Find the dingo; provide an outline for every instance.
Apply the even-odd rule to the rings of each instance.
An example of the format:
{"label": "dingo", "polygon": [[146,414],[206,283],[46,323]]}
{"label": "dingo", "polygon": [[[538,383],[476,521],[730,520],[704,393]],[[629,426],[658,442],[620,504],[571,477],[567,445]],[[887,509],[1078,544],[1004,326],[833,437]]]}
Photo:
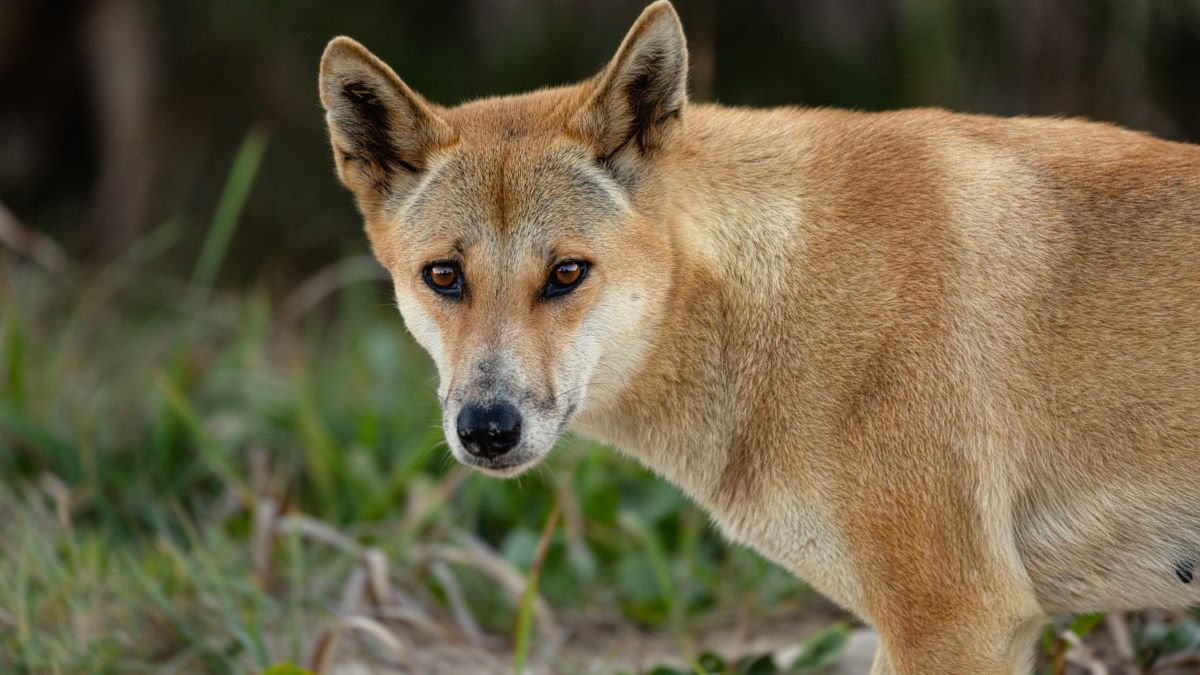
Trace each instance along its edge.
{"label": "dingo", "polygon": [[584,83],[444,108],[425,101],[360,44],[342,36],[328,44],[319,82],[339,177],[357,199],[374,253],[391,274],[405,324],[438,365],[445,434],[456,459],[494,475],[513,476],[542,459],[569,428],[620,448],[674,482],[709,510],[728,536],[756,548],[877,628],[882,638],[873,673],[1011,673],[1029,670],[1038,632],[1052,613],[1189,605],[1200,599],[1200,149],[1103,124],[1063,119],[1005,119],[922,110],[877,114],[797,108],[754,110],[688,103],[685,37],[671,4],[661,0],[644,11],[606,68]]}

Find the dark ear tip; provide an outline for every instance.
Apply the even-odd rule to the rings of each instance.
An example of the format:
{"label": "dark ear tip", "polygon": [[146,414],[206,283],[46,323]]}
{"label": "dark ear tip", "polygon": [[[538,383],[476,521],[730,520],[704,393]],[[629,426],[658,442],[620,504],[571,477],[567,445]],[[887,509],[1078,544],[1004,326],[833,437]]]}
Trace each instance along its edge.
{"label": "dark ear tip", "polygon": [[381,75],[386,78],[393,77],[385,64],[378,60],[367,48],[357,41],[347,36],[339,36],[332,39],[327,45],[322,55],[319,72],[319,93],[323,104],[328,108],[334,104],[336,95],[342,91],[348,81],[363,79],[365,73],[373,75]]}
{"label": "dark ear tip", "polygon": [[686,39],[681,21],[672,3],[668,0],[660,0],[646,7],[630,31],[629,37],[655,36],[655,41],[672,44],[674,48],[682,50],[686,49]]}
{"label": "dark ear tip", "polygon": [[645,10],[646,13],[652,12],[669,11],[667,12],[675,13],[674,5],[669,0],[656,0],[656,1],[648,5]]}
{"label": "dark ear tip", "polygon": [[337,36],[328,43],[322,54],[320,71],[322,75],[327,75],[340,63],[347,59],[351,59],[357,61],[368,60],[370,53],[362,44],[347,36]]}
{"label": "dark ear tip", "polygon": [[659,0],[649,5],[644,9],[641,17],[643,21],[658,21],[672,19],[678,24],[679,20],[678,14],[670,0]]}

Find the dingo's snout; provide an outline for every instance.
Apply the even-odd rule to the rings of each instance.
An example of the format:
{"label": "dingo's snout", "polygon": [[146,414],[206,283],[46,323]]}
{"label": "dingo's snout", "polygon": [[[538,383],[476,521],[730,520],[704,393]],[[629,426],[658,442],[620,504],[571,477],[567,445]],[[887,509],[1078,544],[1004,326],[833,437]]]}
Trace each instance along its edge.
{"label": "dingo's snout", "polygon": [[483,460],[497,460],[517,446],[520,440],[522,423],[521,415],[515,406],[507,402],[484,403],[470,403],[463,406],[456,418],[456,428],[458,437],[463,447],[470,455]]}

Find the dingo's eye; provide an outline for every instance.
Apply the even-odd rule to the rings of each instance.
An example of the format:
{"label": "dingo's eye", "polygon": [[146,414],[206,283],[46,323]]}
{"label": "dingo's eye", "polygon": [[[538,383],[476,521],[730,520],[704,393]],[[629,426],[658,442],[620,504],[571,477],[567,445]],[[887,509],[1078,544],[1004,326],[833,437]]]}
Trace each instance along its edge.
{"label": "dingo's eye", "polygon": [[449,262],[438,262],[426,266],[422,271],[422,275],[427,285],[437,293],[454,298],[461,297],[463,290],[463,283],[461,271],[457,263]]}
{"label": "dingo's eye", "polygon": [[589,267],[587,262],[572,260],[567,260],[557,264],[552,270],[543,293],[544,297],[549,298],[568,293],[578,286],[586,276]]}

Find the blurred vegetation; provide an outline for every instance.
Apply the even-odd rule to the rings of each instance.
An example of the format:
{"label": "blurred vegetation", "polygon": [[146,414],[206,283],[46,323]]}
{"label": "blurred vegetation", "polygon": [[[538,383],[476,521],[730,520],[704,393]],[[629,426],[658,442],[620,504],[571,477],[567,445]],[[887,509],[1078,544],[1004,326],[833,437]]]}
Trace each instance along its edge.
{"label": "blurred vegetation", "polygon": [[[157,228],[112,262],[55,274],[4,256],[0,272],[0,528],[0,672],[16,672],[254,672],[282,659],[308,662],[340,617],[370,607],[415,613],[438,640],[492,645],[482,635],[513,636],[518,615],[535,599],[504,581],[523,583],[545,531],[536,595],[556,613],[619,618],[672,633],[686,646],[686,621],[716,612],[784,613],[808,597],[800,583],[747,551],[726,546],[675,488],[599,448],[571,439],[537,475],[514,482],[495,481],[453,465],[443,445],[431,365],[405,335],[383,287],[355,271],[361,258],[274,304],[263,291],[209,292],[266,143],[257,132],[246,139],[235,160],[192,273],[154,271],[182,243],[183,231],[174,221]],[[383,599],[354,589],[354,570],[369,559],[373,550],[393,567],[383,584],[396,587]],[[556,624],[545,609],[536,619],[540,638]],[[561,526],[545,529],[551,511],[561,512]]]}
{"label": "blurred vegetation", "polygon": [[[607,450],[569,438],[534,475],[508,483],[455,468],[442,443],[431,365],[403,330],[349,200],[334,179],[314,81],[324,41],[341,32],[362,40],[427,97],[445,103],[580,79],[604,65],[642,2],[519,2],[203,3],[78,0],[0,5],[0,140],[0,542],[0,672],[253,672],[284,662],[315,666],[351,658],[425,673],[432,654],[452,672],[505,671],[513,662],[563,672],[590,672],[582,662],[620,664],[640,644],[682,672],[774,673],[783,666],[753,653],[740,659],[715,654],[716,635],[746,636],[785,622],[794,638],[819,632],[785,670],[818,673],[845,642],[847,624],[788,574],[722,539],[677,490]],[[692,49],[694,98],[749,105],[804,104],[876,109],[925,104],[990,113],[1088,115],[1182,140],[1200,140],[1200,2],[855,0],[712,2],[678,1]],[[1200,623],[1184,614],[1148,613],[1123,619],[1140,664],[1163,674],[1200,647]],[[1065,629],[1104,654],[1102,617],[1082,617],[1048,631],[1042,669],[1064,673]]]}
{"label": "blurred vegetation", "polygon": [[[157,223],[179,216],[186,238],[171,261],[200,244],[203,215],[219,193],[229,157],[250,127],[267,128],[274,141],[224,272],[225,283],[265,283],[278,290],[344,254],[365,250],[355,212],[334,179],[316,89],[316,64],[325,42],[335,34],[351,34],[377,53],[419,92],[442,104],[578,80],[604,65],[644,3],[640,0],[527,2],[482,0],[328,3],[310,0],[282,3],[75,0],[51,3],[7,3],[0,8],[0,90],[16,94],[0,97],[0,200],[27,225],[48,232],[77,257],[114,254]],[[806,105],[877,109],[929,105],[982,113],[1090,116],[1181,140],[1200,140],[1200,6],[1193,0],[806,0],[802,2],[682,0],[676,3],[689,36],[694,99],[744,105]]]}

